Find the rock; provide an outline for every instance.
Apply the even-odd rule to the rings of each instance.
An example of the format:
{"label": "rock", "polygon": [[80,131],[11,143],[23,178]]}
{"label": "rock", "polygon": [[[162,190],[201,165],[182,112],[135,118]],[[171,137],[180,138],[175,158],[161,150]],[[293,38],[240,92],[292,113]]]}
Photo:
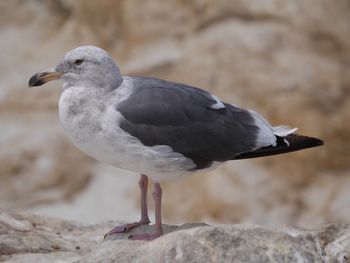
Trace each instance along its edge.
{"label": "rock", "polygon": [[[6,132],[2,133],[0,156],[0,161],[2,165],[0,167],[1,181],[0,188],[0,209],[8,211],[19,209],[23,209],[34,206],[56,202],[59,200],[68,200],[85,188],[91,177],[92,161],[88,156],[80,154],[76,148],[62,138],[62,134],[58,130],[58,124],[54,125],[48,121],[52,118],[52,114],[47,114],[43,113],[39,118],[33,118],[29,121],[21,116],[12,116],[15,118],[6,126],[13,132]],[[7,121],[0,120],[1,125]],[[30,133],[30,138],[25,135]],[[42,124],[47,120],[48,124]],[[79,167],[73,164],[79,163]],[[40,130],[36,128],[40,126]]]}
{"label": "rock", "polygon": [[[319,229],[309,230],[287,227],[279,229],[271,229],[255,225],[231,225],[211,226],[203,224],[187,224],[180,226],[163,225],[167,234],[151,242],[126,240],[129,234],[117,235],[103,241],[103,234],[120,222],[111,222],[94,225],[85,225],[81,223],[37,216],[29,214],[16,214],[0,213],[0,260],[4,262],[105,262],[244,262],[346,262],[350,255],[350,225],[344,224],[330,224]],[[145,226],[134,229],[130,234],[151,231],[154,226]]]}
{"label": "rock", "polygon": [[[33,209],[45,205],[53,209],[53,203],[61,203],[76,198],[96,174],[96,165],[66,141],[59,127],[57,117],[57,102],[60,91],[58,82],[36,89],[27,89],[27,81],[34,72],[53,66],[67,50],[82,44],[95,44],[107,49],[118,62],[124,74],[150,76],[191,84],[213,92],[223,100],[259,111],[275,125],[287,124],[301,128],[298,132],[320,137],[326,141],[325,147],[253,161],[231,162],[210,173],[164,184],[164,215],[167,220],[201,221],[205,218],[218,223],[247,222],[273,226],[292,224],[300,226],[320,226],[328,222],[350,222],[349,196],[350,178],[349,148],[350,120],[350,1],[308,0],[281,1],[273,0],[256,1],[236,0],[173,0],[169,1],[155,0],[144,1],[132,0],[59,0],[55,1],[13,0],[0,2],[0,46],[2,53],[0,64],[0,124],[1,128],[0,151],[0,208],[8,210]],[[91,214],[85,218],[89,221],[97,211],[87,209]],[[136,181],[134,189],[125,189],[130,192],[138,192]],[[55,214],[65,213],[57,207]],[[179,186],[185,195],[178,195]]]}

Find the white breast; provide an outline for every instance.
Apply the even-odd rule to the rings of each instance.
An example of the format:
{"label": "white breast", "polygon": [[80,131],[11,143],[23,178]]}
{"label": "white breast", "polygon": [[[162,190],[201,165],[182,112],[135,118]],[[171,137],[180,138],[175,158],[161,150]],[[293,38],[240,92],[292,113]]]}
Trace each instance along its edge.
{"label": "white breast", "polygon": [[123,117],[116,109],[116,104],[125,99],[129,95],[123,87],[118,88],[118,91],[110,98],[91,99],[92,94],[82,88],[72,87],[65,90],[60,97],[59,106],[59,111],[60,121],[66,133],[72,142],[80,149],[87,154],[100,161],[124,169],[146,174],[156,181],[175,178],[182,175],[191,174],[187,171],[195,167],[193,161],[174,151],[168,146],[162,145],[151,147],[146,147],[137,139],[120,128],[119,124]]}

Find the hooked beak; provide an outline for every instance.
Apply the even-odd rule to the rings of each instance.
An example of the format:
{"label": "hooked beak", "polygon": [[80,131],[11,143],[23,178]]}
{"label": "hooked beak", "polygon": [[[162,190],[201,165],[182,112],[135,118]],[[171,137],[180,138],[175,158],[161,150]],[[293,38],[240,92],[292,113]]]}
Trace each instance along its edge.
{"label": "hooked beak", "polygon": [[60,78],[63,74],[62,72],[59,72],[54,69],[50,69],[50,70],[43,72],[38,73],[32,76],[29,81],[28,84],[29,87],[40,86],[50,81],[55,80]]}

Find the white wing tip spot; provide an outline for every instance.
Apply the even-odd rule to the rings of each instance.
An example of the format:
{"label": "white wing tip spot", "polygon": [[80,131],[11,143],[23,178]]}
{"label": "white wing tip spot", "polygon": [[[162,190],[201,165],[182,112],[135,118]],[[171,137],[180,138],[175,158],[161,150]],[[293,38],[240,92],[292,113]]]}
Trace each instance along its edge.
{"label": "white wing tip spot", "polygon": [[222,109],[226,108],[226,107],[218,97],[212,94],[211,93],[211,97],[217,102],[209,107],[212,109]]}
{"label": "white wing tip spot", "polygon": [[285,139],[284,140],[284,141],[286,144],[288,148],[290,145],[289,141]]}
{"label": "white wing tip spot", "polygon": [[[279,126],[273,127],[273,133],[277,136],[284,137],[294,133],[299,129],[295,128],[291,128],[287,126],[283,125],[281,125]],[[290,144],[288,140],[284,138],[285,139],[283,139],[287,146],[288,148],[290,145]]]}

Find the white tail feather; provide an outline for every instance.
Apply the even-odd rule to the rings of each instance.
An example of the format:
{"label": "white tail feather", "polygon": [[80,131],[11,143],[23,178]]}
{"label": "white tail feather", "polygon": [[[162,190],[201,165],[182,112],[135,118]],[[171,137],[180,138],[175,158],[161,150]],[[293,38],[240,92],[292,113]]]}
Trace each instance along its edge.
{"label": "white tail feather", "polygon": [[273,127],[273,133],[278,136],[283,137],[284,137],[291,134],[295,133],[298,129],[299,128],[291,128],[285,125],[281,125]]}

